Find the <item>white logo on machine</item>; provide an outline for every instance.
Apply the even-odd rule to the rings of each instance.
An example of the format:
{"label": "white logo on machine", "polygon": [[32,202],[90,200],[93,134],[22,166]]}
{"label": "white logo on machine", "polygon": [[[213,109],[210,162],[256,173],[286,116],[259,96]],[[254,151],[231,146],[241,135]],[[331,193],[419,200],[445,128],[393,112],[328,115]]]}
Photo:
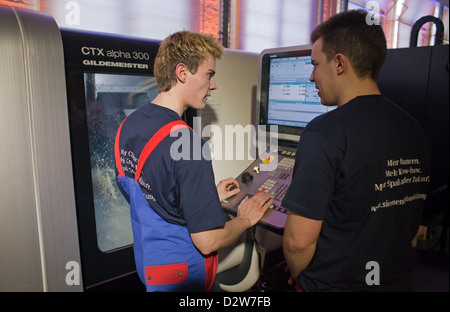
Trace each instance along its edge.
{"label": "white logo on machine", "polygon": [[88,66],[113,67],[128,68],[149,70],[149,65],[145,63],[129,62],[121,60],[140,61],[146,61],[150,59],[150,55],[146,52],[136,51],[127,51],[111,49],[108,50],[104,48],[83,46],[81,49],[81,53],[86,56],[102,57],[107,59],[97,60],[99,59],[85,59],[82,61],[83,65]]}

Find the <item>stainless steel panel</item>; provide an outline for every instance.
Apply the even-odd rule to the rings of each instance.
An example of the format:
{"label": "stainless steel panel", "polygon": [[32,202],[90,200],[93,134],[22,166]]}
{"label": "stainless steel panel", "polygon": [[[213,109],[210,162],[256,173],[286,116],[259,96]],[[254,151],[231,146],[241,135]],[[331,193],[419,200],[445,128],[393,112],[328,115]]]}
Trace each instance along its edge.
{"label": "stainless steel panel", "polygon": [[0,6],[0,54],[2,58],[2,64],[0,68],[0,144],[1,148],[0,159],[0,171],[2,176],[0,183],[0,291],[39,291],[43,289],[37,220],[31,138],[30,134],[27,83],[25,72],[25,62],[20,29],[13,10],[8,7]]}
{"label": "stainless steel panel", "polygon": [[47,15],[31,11],[0,6],[0,49],[2,57],[0,93],[0,105],[2,112],[0,119],[0,144],[2,151],[0,158],[2,177],[0,189],[1,195],[0,242],[0,290],[61,291],[74,291],[82,289],[80,276],[80,285],[67,285],[66,276],[71,272],[66,269],[66,264],[71,261],[80,262],[70,148],[63,52],[59,30],[54,20]]}

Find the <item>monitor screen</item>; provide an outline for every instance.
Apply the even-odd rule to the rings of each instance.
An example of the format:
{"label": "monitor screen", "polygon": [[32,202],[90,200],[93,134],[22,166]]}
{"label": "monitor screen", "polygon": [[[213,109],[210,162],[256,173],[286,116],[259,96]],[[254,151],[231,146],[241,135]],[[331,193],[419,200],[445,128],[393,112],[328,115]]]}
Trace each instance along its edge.
{"label": "monitor screen", "polygon": [[268,126],[273,125],[277,125],[280,133],[299,135],[304,127],[314,118],[330,110],[336,108],[322,105],[314,82],[309,81],[313,68],[311,61],[311,50],[310,46],[302,46],[298,47],[264,50],[261,54],[261,94],[260,123]]}

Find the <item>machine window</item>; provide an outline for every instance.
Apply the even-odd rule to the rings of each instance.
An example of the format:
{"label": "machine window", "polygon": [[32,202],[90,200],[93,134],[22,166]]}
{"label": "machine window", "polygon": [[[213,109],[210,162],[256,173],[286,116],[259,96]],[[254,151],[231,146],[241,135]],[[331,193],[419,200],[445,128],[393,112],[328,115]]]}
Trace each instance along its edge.
{"label": "machine window", "polygon": [[124,118],[138,108],[154,99],[159,91],[154,77],[91,73],[84,73],[88,133],[92,183],[98,248],[103,252],[109,252],[132,245],[133,241],[129,209],[129,205],[122,195],[117,185],[115,177],[114,144],[116,132]]}

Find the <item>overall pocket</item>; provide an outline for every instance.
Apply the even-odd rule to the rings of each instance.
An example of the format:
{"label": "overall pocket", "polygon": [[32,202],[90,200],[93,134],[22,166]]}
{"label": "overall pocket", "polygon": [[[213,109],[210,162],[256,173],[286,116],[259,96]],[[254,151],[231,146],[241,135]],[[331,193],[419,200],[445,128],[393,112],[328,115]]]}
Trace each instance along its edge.
{"label": "overall pocket", "polygon": [[188,275],[188,265],[185,261],[185,263],[179,263],[162,265],[150,266],[145,267],[145,278],[147,283],[152,286],[161,285],[173,284],[180,283],[184,282]]}

